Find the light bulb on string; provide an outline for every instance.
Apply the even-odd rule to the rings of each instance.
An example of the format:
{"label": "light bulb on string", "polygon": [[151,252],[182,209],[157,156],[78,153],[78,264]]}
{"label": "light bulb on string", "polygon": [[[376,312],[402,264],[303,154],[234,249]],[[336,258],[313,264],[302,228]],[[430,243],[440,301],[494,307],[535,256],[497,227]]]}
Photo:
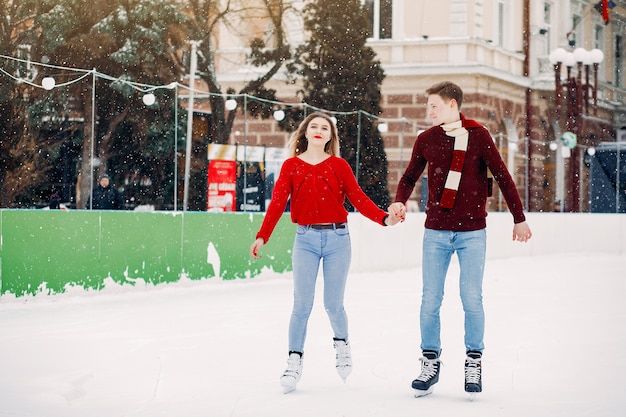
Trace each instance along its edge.
{"label": "light bulb on string", "polygon": [[273,116],[275,120],[280,122],[280,121],[284,120],[285,116],[285,112],[281,109],[277,109],[279,110],[274,111]]}
{"label": "light bulb on string", "polygon": [[155,95],[152,93],[148,93],[144,95],[142,99],[143,103],[147,106],[151,106],[155,103],[156,99]]}
{"label": "light bulb on string", "polygon": [[225,106],[227,110],[231,111],[237,108],[237,101],[234,99],[229,99],[225,101]]}
{"label": "light bulb on string", "polygon": [[42,79],[42,83],[41,84],[44,89],[50,91],[48,90],[52,90],[55,87],[56,83],[54,78],[52,77],[46,77]]}

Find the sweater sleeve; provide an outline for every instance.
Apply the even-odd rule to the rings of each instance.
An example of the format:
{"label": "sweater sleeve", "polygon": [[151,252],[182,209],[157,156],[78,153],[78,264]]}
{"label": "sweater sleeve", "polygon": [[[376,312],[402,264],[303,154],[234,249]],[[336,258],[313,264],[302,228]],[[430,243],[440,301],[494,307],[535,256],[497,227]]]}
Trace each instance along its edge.
{"label": "sweater sleeve", "polygon": [[388,213],[381,209],[366,195],[358,184],[356,179],[347,161],[341,158],[337,158],[337,169],[342,182],[344,192],[348,199],[359,212],[369,219],[384,226],[385,225],[384,221]]}
{"label": "sweater sleeve", "polygon": [[420,138],[418,136],[413,147],[412,153],[409,164],[399,181],[394,201],[406,204],[411,195],[418,180],[425,168],[428,161],[422,156],[420,146]]}
{"label": "sweater sleeve", "polygon": [[519,193],[513,180],[490,135],[488,133],[482,138],[490,143],[484,147],[486,153],[484,156],[487,165],[498,185],[507,204],[509,210],[513,216],[515,224],[520,223],[526,220],[523,210],[523,205]]}
{"label": "sweater sleeve", "polygon": [[267,210],[261,227],[255,238],[261,238],[267,243],[276,225],[282,216],[284,212],[292,190],[291,172],[293,168],[293,160],[289,159],[283,163],[278,178],[275,183],[270,203]]}

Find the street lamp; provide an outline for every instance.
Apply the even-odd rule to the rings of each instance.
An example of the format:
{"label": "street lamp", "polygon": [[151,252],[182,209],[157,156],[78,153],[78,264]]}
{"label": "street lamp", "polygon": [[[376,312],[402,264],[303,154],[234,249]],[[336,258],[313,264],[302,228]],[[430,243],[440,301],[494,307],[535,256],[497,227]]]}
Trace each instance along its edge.
{"label": "street lamp", "polygon": [[186,148],[185,159],[184,191],[183,212],[188,210],[190,175],[191,154],[193,137],[193,117],[195,82],[197,67],[197,49],[201,42],[202,41],[190,41],[191,46],[190,63],[189,85],[187,118]]}
{"label": "street lamp", "polygon": [[[599,64],[603,61],[604,55],[598,48],[590,51],[583,48],[577,48],[572,52],[567,52],[562,48],[558,48],[550,53],[549,60],[554,67],[555,77],[555,90],[556,112],[557,118],[560,114],[562,98],[567,98],[567,109],[566,130],[573,133],[575,140],[572,144],[569,168],[569,178],[570,190],[568,198],[569,202],[569,212],[581,212],[580,203],[581,199],[580,194],[581,189],[580,184],[581,171],[578,162],[581,157],[577,144],[581,141],[583,114],[589,115],[589,97],[591,91],[593,99],[593,113],[597,115],[597,76]],[[565,81],[561,81],[561,71],[563,63],[567,70],[567,77]],[[592,86],[589,80],[590,65],[594,73],[594,81]],[[572,75],[574,67],[576,67],[576,76]],[[583,71],[586,77],[583,83]]]}

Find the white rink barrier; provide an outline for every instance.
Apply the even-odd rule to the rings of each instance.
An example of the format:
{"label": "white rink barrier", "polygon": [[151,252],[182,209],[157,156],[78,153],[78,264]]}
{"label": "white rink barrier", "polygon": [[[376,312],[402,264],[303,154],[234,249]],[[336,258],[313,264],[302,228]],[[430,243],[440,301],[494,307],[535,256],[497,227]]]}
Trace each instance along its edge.
{"label": "white rink barrier", "polygon": [[[533,233],[532,239],[528,243],[512,242],[513,218],[509,212],[489,212],[487,219],[487,259],[573,253],[590,254],[626,254],[626,214],[576,213],[526,213],[527,220]],[[398,270],[422,266],[422,245],[425,213],[409,213],[405,222],[392,227],[381,227],[358,213],[349,213],[349,224],[353,251],[352,256],[351,272],[386,271]]]}

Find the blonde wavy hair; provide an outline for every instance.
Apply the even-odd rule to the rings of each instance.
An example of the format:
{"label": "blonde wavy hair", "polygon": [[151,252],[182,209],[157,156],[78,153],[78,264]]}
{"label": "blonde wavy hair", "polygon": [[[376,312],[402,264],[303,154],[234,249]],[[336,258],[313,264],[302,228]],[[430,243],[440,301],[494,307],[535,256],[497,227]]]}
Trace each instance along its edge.
{"label": "blonde wavy hair", "polygon": [[329,154],[335,156],[340,156],[339,141],[336,125],[331,117],[324,113],[319,112],[315,112],[308,115],[300,124],[295,132],[291,136],[287,145],[290,152],[290,156],[296,156],[301,154],[308,149],[308,140],[306,137],[306,131],[310,122],[316,118],[321,118],[329,122],[331,129],[331,136],[329,141],[325,146],[324,151]]}

